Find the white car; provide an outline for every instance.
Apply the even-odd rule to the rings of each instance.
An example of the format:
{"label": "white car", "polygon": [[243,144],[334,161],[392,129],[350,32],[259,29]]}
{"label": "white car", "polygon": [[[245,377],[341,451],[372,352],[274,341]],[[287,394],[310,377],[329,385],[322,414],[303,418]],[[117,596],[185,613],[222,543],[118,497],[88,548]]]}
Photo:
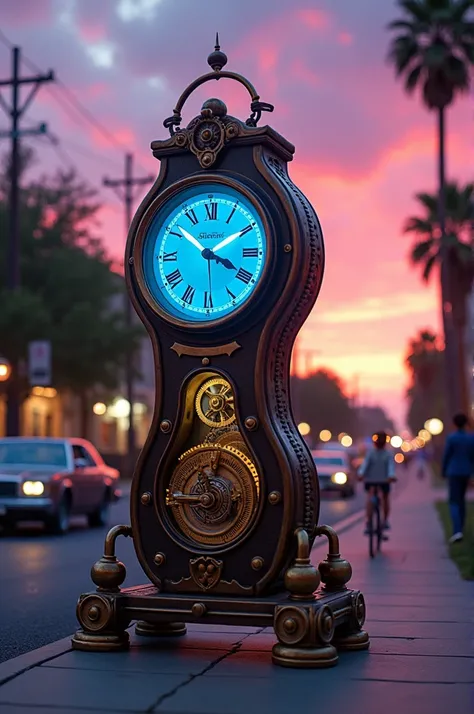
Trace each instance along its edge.
{"label": "white car", "polygon": [[318,475],[321,490],[326,491],[335,491],[340,493],[343,498],[349,497],[355,495],[355,482],[348,454],[344,451],[338,450],[321,449],[312,452]]}

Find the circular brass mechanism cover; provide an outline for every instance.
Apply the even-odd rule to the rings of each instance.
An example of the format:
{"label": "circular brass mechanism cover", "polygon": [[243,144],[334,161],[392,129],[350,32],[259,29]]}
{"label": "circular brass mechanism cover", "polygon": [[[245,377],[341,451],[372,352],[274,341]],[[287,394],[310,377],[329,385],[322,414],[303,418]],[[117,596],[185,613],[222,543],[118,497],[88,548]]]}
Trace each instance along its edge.
{"label": "circular brass mechanism cover", "polygon": [[201,421],[208,426],[213,427],[224,427],[232,424],[235,420],[235,415],[234,396],[230,384],[223,378],[217,377],[206,380],[197,392],[195,404],[197,413]]}
{"label": "circular brass mechanism cover", "polygon": [[201,444],[190,449],[182,455],[170,481],[166,496],[166,504],[171,510],[176,527],[182,536],[193,545],[215,547],[228,545],[241,537],[250,526],[257,511],[260,489],[258,472],[252,461],[243,453],[233,446],[220,446],[216,444]]}

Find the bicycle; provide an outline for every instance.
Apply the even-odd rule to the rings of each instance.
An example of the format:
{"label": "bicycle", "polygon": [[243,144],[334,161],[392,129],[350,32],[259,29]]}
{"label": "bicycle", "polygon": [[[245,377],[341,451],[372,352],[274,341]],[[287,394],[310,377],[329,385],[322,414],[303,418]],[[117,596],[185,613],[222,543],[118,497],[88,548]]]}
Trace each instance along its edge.
{"label": "bicycle", "polygon": [[374,490],[371,496],[372,509],[371,516],[368,526],[369,552],[371,558],[375,557],[376,552],[380,552],[381,548],[381,542],[386,539],[383,532],[383,526],[381,518],[380,507],[379,484],[376,484],[370,487]]}

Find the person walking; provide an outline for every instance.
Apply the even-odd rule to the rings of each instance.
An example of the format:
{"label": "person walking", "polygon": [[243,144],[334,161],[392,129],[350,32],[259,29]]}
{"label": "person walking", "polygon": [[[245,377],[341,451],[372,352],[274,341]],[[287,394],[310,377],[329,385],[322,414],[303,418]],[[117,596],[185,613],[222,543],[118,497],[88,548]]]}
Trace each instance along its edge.
{"label": "person walking", "polygon": [[470,478],[474,472],[474,436],[467,431],[468,419],[465,414],[458,414],[454,416],[453,421],[456,431],[449,435],[446,441],[442,465],[442,476],[448,480],[449,494],[449,505],[452,524],[453,534],[449,540],[450,544],[463,540],[463,531],[465,519],[465,497]]}

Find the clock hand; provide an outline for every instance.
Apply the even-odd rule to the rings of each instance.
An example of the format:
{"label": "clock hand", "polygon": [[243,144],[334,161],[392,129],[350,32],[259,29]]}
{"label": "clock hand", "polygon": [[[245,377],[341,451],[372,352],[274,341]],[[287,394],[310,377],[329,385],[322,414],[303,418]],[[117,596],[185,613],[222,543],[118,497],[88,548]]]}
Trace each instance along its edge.
{"label": "clock hand", "polygon": [[217,264],[221,263],[221,264],[228,269],[232,269],[236,270],[236,268],[230,260],[216,255],[212,250],[207,248],[203,250],[202,255],[205,259],[209,261],[211,260],[215,260]]}
{"label": "clock hand", "polygon": [[211,302],[212,300],[212,292],[211,273],[211,260],[212,259],[208,258],[208,269],[209,289],[209,298]]}
{"label": "clock hand", "polygon": [[186,239],[202,252],[204,248],[200,242],[195,238],[187,231],[179,226],[178,227],[178,228]]}
{"label": "clock hand", "polygon": [[239,231],[239,232],[232,234],[223,240],[215,246],[214,245],[213,251],[214,253],[221,249],[229,244],[237,238],[242,235],[242,231]]}

